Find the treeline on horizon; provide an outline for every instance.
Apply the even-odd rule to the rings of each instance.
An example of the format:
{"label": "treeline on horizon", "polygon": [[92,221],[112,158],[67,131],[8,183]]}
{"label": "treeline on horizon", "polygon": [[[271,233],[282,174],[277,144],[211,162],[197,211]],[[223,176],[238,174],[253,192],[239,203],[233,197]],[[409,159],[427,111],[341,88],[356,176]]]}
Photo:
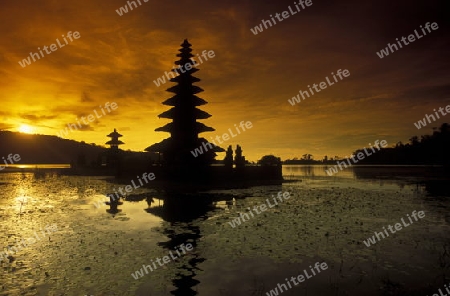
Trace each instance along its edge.
{"label": "treeline on horizon", "polygon": [[[21,164],[66,164],[73,163],[81,165],[97,165],[101,164],[108,148],[97,145],[93,143],[89,144],[60,138],[56,136],[44,135],[33,135],[7,131],[0,131],[0,157],[7,157],[9,153],[21,155]],[[449,123],[444,123],[438,128],[433,128],[434,132],[430,135],[414,136],[405,144],[399,142],[393,147],[384,148],[361,160],[356,164],[381,164],[404,165],[445,165],[450,166],[450,127]],[[301,159],[296,158],[284,160],[282,164],[335,164],[337,160],[344,160],[340,157],[328,158],[326,157],[322,160],[314,160],[312,154],[304,154]],[[156,156],[145,152],[124,151],[127,161],[139,163],[144,159],[156,161]],[[362,148],[355,151],[353,155],[363,151]]]}
{"label": "treeline on horizon", "polygon": [[[433,128],[434,132],[430,135],[423,135],[420,137],[414,136],[409,139],[409,143],[398,142],[394,147],[383,148],[375,153],[361,160],[356,164],[405,165],[450,165],[450,124],[444,123],[438,128]],[[304,154],[301,159],[296,158],[283,161],[283,164],[335,164],[337,160],[343,160],[344,158],[335,157],[329,159],[325,156],[324,160],[314,160],[312,154]],[[362,148],[353,152],[352,156],[360,152],[364,152]],[[367,148],[370,152],[372,151]]]}

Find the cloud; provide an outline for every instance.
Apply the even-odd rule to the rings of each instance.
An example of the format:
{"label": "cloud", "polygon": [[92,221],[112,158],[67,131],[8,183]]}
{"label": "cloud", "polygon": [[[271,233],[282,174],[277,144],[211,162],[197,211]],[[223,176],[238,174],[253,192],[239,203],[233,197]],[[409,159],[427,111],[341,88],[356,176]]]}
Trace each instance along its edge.
{"label": "cloud", "polygon": [[21,114],[20,116],[21,118],[29,120],[31,122],[39,122],[40,120],[53,119],[57,117],[56,115],[39,115],[41,116],[30,114]]}

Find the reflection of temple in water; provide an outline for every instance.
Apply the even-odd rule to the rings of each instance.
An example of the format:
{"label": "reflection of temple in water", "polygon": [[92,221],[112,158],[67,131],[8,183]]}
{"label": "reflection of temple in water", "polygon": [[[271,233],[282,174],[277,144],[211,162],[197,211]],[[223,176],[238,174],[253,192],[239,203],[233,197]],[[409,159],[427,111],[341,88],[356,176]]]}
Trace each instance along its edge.
{"label": "reflection of temple in water", "polygon": [[172,282],[176,289],[170,292],[172,295],[187,296],[198,294],[193,288],[201,282],[195,279],[199,269],[198,265],[206,260],[201,255],[197,248],[198,240],[202,237],[199,226],[194,225],[193,221],[198,219],[203,220],[207,219],[206,213],[214,209],[213,203],[208,198],[192,200],[194,199],[183,196],[172,196],[164,198],[164,204],[158,206],[150,207],[151,203],[155,201],[152,197],[146,200],[149,207],[146,210],[147,212],[160,217],[170,223],[170,227],[164,229],[163,234],[167,236],[170,240],[158,243],[159,246],[172,251],[179,245],[189,243],[193,245],[194,250],[183,256],[190,256],[187,265],[178,266],[178,272]]}

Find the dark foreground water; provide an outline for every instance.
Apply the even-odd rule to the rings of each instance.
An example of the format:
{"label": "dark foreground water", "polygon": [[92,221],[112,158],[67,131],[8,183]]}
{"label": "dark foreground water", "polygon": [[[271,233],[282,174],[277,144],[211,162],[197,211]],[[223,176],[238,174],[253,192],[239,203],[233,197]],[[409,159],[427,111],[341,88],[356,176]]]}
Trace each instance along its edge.
{"label": "dark foreground water", "polygon": [[[131,183],[116,184],[107,178],[46,175],[35,175],[31,173],[0,173],[0,249],[8,252],[0,256],[0,295],[275,295],[275,288],[284,290],[283,295],[431,295],[440,289],[445,293],[444,284],[450,283],[449,179],[444,178],[439,168],[381,167],[349,168],[331,177],[319,166],[286,166],[283,171],[287,179],[301,179],[281,186],[254,187],[249,189],[210,191],[194,196],[171,196],[146,188],[135,189],[119,207],[120,213],[110,213],[105,205],[97,208],[92,204],[103,199],[103,194]],[[399,222],[402,229],[379,240],[367,247],[363,241]],[[326,263],[327,268],[313,275],[310,267],[317,263]],[[425,217],[411,223],[408,216],[423,210]],[[290,192],[289,199],[279,199],[277,206],[273,199],[279,192]],[[298,276],[306,273],[310,276],[299,284]],[[238,226],[235,218],[250,216]],[[193,248],[182,252],[182,244]],[[217,200],[209,204],[198,200]],[[259,212],[252,210],[256,205]]]}

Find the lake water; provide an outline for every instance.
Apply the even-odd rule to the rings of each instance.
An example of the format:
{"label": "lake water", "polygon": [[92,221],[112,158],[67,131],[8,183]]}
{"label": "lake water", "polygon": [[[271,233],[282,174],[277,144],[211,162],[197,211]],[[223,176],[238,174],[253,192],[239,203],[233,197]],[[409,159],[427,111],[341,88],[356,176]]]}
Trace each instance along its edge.
{"label": "lake water", "polygon": [[[28,244],[0,262],[0,295],[255,295],[270,295],[269,291],[287,283],[285,279],[298,276],[317,262],[327,264],[328,268],[297,285],[292,284],[282,295],[432,295],[449,282],[450,252],[449,221],[449,182],[439,167],[355,167],[346,169],[331,177],[326,174],[323,166],[284,166],[283,173],[286,179],[292,181],[279,186],[261,186],[244,189],[211,191],[189,196],[169,196],[146,187],[135,189],[119,207],[120,213],[109,213],[107,205],[96,208],[93,204],[104,199],[104,195],[132,183],[130,179],[119,184],[109,177],[64,176],[14,172],[0,174],[0,248],[19,246],[23,238]],[[424,211],[424,217],[368,247],[363,243],[376,232],[407,219],[415,211]],[[238,225],[230,226],[232,220],[249,213],[253,207],[271,203],[278,192],[290,192],[290,197],[263,211]],[[191,244],[194,248],[176,259],[162,260],[182,244]],[[157,267],[142,276],[135,273],[145,265]],[[56,224],[57,231],[41,233],[50,225]],[[205,199],[215,201],[206,204]]]}

